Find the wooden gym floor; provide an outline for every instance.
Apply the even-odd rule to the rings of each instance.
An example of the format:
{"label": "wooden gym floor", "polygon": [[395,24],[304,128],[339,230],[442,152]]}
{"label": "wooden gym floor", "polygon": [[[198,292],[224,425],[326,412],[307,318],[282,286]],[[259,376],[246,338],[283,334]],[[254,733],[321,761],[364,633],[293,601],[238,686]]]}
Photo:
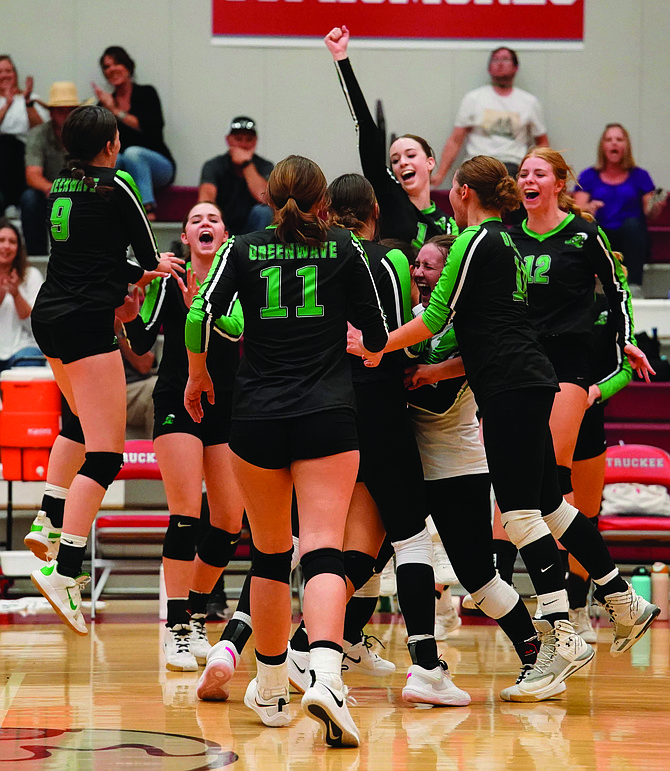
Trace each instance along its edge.
{"label": "wooden gym floor", "polygon": [[[667,622],[658,622],[633,651],[615,659],[608,654],[611,634],[608,622],[600,620],[598,651],[593,663],[569,680],[565,698],[537,704],[509,704],[499,701],[498,690],[514,681],[518,667],[515,653],[498,628],[466,616],[463,626],[439,647],[459,685],[473,696],[467,708],[413,708],[399,698],[409,660],[404,643],[405,630],[397,615],[378,614],[366,631],[384,642],[383,655],[398,664],[396,675],[380,680],[349,675],[346,680],[358,704],[350,709],[362,733],[360,749],[328,750],[315,735],[319,726],[301,713],[298,694],[292,698],[293,724],[288,728],[266,729],[241,702],[253,670],[253,644],[248,646],[232,684],[231,699],[225,703],[199,703],[194,695],[198,673],[168,673],[163,666],[161,646],[162,627],[157,619],[157,602],[109,600],[85,639],[68,632],[50,612],[28,617],[0,615],[0,662],[3,688],[0,694],[0,771],[106,771],[110,769],[189,771],[229,768],[233,771],[488,771],[494,769],[558,771],[580,769],[619,771],[670,769],[670,634]],[[222,624],[209,624],[210,641],[217,642]]]}

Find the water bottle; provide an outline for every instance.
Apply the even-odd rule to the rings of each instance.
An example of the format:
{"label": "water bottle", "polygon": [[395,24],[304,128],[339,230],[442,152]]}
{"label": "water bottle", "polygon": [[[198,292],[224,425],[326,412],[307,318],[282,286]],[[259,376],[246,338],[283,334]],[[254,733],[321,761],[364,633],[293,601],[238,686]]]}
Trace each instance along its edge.
{"label": "water bottle", "polygon": [[660,608],[661,612],[657,619],[661,620],[667,620],[669,615],[670,578],[668,570],[668,566],[660,562],[655,562],[652,567],[651,583],[652,585],[652,602]]}
{"label": "water bottle", "polygon": [[648,601],[651,601],[651,578],[649,572],[645,566],[635,568],[631,582],[633,588],[638,595]]}

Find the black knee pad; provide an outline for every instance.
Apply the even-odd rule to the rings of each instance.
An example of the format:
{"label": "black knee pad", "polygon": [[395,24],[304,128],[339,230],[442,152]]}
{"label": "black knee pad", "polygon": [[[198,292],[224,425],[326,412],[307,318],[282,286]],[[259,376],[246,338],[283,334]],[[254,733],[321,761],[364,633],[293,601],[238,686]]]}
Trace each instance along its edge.
{"label": "black knee pad", "polygon": [[343,553],[345,575],[351,582],[356,590],[364,586],[373,574],[375,563],[375,558],[367,554],[358,551],[348,550]]}
{"label": "black knee pad", "polygon": [[60,433],[63,437],[80,444],[85,444],[85,440],[79,417],[70,412],[65,417]]}
{"label": "black knee pad", "polygon": [[309,552],[301,557],[301,564],[305,585],[312,578],[318,575],[325,574],[333,574],[340,577],[345,580],[344,560],[342,551],[334,548],[321,548]]}
{"label": "black knee pad", "polygon": [[292,549],[282,553],[264,553],[258,550],[252,544],[252,574],[257,577],[280,582],[288,585],[290,581]]}
{"label": "black knee pad", "polygon": [[571,479],[571,468],[559,465],[558,464],[557,469],[560,490],[562,495],[566,495],[573,491]]}
{"label": "black knee pad", "polygon": [[225,568],[235,552],[240,538],[241,531],[234,534],[210,525],[206,527],[204,536],[198,546],[197,553],[201,560],[208,565],[221,568]]}
{"label": "black knee pad", "polygon": [[180,515],[171,515],[164,539],[162,554],[165,558],[182,561],[193,561],[195,557],[199,520],[197,518]]}
{"label": "black knee pad", "polygon": [[89,478],[96,482],[106,490],[123,466],[123,454],[110,452],[86,452],[84,462],[78,473],[78,474]]}

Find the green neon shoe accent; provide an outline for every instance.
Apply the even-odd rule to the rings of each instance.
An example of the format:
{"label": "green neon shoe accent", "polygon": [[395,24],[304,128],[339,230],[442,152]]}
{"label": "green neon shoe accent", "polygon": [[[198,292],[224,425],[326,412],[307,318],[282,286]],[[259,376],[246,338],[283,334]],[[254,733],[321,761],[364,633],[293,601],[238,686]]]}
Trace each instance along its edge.
{"label": "green neon shoe accent", "polygon": [[42,568],[41,569],[42,574],[46,576],[51,576],[54,571],[56,566],[54,562],[51,564],[47,565]]}
{"label": "green neon shoe accent", "polygon": [[31,527],[30,532],[40,532],[43,530],[43,526],[39,525],[32,524]]}
{"label": "green neon shoe accent", "polygon": [[69,587],[66,587],[66,591],[68,596],[70,607],[73,611],[77,611],[77,607],[76,603],[74,603],[72,599],[69,591]]}
{"label": "green neon shoe accent", "polygon": [[48,539],[52,540],[56,540],[60,538],[61,534],[60,532],[49,532],[47,535]]}

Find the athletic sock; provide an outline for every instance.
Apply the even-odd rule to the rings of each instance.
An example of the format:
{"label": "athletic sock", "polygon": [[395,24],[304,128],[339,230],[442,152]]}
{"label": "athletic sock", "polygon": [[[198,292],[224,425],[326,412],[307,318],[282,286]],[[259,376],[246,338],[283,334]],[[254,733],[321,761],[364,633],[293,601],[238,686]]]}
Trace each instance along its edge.
{"label": "athletic sock", "polygon": [[513,644],[522,664],[534,664],[539,644],[534,626],[522,599],[519,597],[518,602],[510,612],[495,620]]}
{"label": "athletic sock", "polygon": [[295,631],[291,639],[290,643],[292,650],[303,652],[309,652],[310,648],[309,642],[304,622],[302,621]]}
{"label": "athletic sock", "polygon": [[509,584],[513,584],[513,579],[514,567],[518,551],[516,545],[508,541],[500,539],[493,539],[493,545],[495,562],[495,566],[502,579]]}
{"label": "athletic sock", "polygon": [[596,587],[594,593],[595,599],[600,602],[604,602],[606,596],[616,593],[626,592],[629,586],[619,573],[618,568],[614,568],[611,572],[599,579],[593,578]]}
{"label": "athletic sock", "polygon": [[410,637],[418,635],[434,635],[435,609],[434,591],[435,583],[432,565],[427,565],[423,563],[406,563],[397,566],[396,574],[397,578],[398,601],[405,621],[407,632]]}
{"label": "athletic sock", "polygon": [[236,610],[249,616],[251,615],[250,606],[250,587],[252,574],[250,570],[246,576],[240,594]]}
{"label": "athletic sock", "polygon": [[418,665],[426,669],[433,669],[439,666],[439,662],[436,639],[431,635],[415,635],[408,638],[407,646],[413,664]]}
{"label": "athletic sock", "polygon": [[564,573],[564,577],[566,581],[570,572],[569,563],[569,553],[564,549],[559,549],[559,553],[561,558],[561,562],[563,569]]}
{"label": "athletic sock", "polygon": [[47,482],[45,488],[41,504],[41,511],[47,515],[54,528],[61,529],[63,526],[64,510],[65,500],[68,492],[68,488],[53,485]]}
{"label": "athletic sock", "polygon": [[191,616],[206,616],[208,600],[209,602],[210,593],[203,593],[189,590],[188,605]]}
{"label": "athletic sock", "polygon": [[[616,570],[616,566],[602,537],[583,513],[578,511],[575,517],[559,540],[565,548],[588,572],[594,580],[596,576],[607,576]],[[613,591],[625,591],[625,582],[621,579],[624,589],[614,589]],[[617,581],[616,585],[620,585]]]}
{"label": "athletic sock", "polygon": [[[233,644],[238,654],[241,654],[249,639],[252,633],[251,619],[248,615],[243,618],[238,617],[238,612],[236,612],[233,617],[226,625],[221,636],[220,640],[229,642]],[[246,614],[239,614],[240,617]]]}
{"label": "athletic sock", "polygon": [[346,607],[343,638],[349,644],[354,645],[361,641],[363,633],[363,629],[369,621],[375,610],[378,598],[376,597],[360,597],[352,596],[348,602]]}
{"label": "athletic sock", "polygon": [[87,537],[62,533],[58,556],[58,573],[73,578],[77,578],[82,572],[82,566],[86,551]]}
{"label": "athletic sock", "polygon": [[189,606],[189,602],[188,598],[169,598],[167,602],[167,627],[172,628],[177,624],[188,626],[190,622]]}
{"label": "athletic sock", "polygon": [[273,656],[268,656],[261,654],[256,649],[255,654],[257,661],[268,666],[279,666],[285,662],[287,658],[287,651],[285,651],[281,654]]}
{"label": "athletic sock", "polygon": [[579,575],[569,571],[567,582],[567,586],[570,608],[575,609],[584,608],[587,604],[589,591],[591,582],[589,577],[586,580]]}

